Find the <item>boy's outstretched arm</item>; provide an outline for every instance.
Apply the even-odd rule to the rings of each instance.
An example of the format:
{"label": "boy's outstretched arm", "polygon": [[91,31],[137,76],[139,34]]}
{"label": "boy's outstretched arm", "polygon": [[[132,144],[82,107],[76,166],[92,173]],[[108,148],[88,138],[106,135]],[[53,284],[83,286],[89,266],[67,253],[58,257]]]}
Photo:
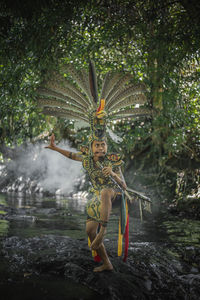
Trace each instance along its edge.
{"label": "boy's outstretched arm", "polygon": [[50,143],[49,145],[44,148],[46,148],[56,151],[69,158],[73,160],[80,161],[82,161],[82,159],[81,155],[80,155],[76,153],[65,150],[60,148],[55,145],[55,136],[53,133],[50,138]]}

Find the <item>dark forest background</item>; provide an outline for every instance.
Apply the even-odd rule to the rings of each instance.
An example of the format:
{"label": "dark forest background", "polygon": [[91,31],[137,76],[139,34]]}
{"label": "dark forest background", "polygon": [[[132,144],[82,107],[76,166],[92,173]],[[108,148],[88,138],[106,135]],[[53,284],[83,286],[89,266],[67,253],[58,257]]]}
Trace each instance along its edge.
{"label": "dark forest background", "polygon": [[6,1],[2,0],[0,4],[0,84],[1,88],[0,109],[0,158],[2,163],[9,159],[14,159],[15,148],[28,142],[34,143],[39,139],[43,139],[54,131],[58,140],[69,138],[73,146],[78,147],[82,139],[82,135],[87,136],[87,130],[81,131],[75,129],[73,121],[42,115],[37,105],[36,89],[52,71],[58,69],[65,63],[72,63],[78,68],[88,68],[88,59],[94,59],[96,66],[99,84],[108,70],[123,70],[132,73],[136,82],[143,81],[147,88],[146,96],[148,100],[148,104],[155,112],[153,118],[134,119],[125,123],[119,122],[113,126],[114,132],[124,137],[123,143],[118,146],[110,141],[111,150],[123,152],[125,158],[127,173],[131,176],[130,170],[132,166],[142,172],[151,170],[154,182],[158,182],[168,196],[169,201],[174,201],[182,207],[187,205],[196,207],[199,201],[200,155],[200,54],[199,50],[200,40],[200,2],[193,0],[168,0],[162,1],[138,0],[60,1],[56,0],[12,1]]}

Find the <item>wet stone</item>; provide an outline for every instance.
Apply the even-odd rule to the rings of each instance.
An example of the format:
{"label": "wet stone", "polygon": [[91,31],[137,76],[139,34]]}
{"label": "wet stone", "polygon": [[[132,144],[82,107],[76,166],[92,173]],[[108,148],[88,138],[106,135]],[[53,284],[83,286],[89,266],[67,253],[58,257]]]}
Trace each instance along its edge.
{"label": "wet stone", "polygon": [[[137,275],[131,274],[130,270],[126,274],[126,264],[125,264],[119,259],[114,260],[113,263],[115,271],[111,272],[104,272],[100,274],[93,273],[93,268],[98,264],[94,262],[88,247],[86,240],[80,241],[65,237],[51,236],[43,236],[45,237],[38,238],[20,239],[16,237],[7,238],[2,242],[1,251],[5,259],[9,261],[9,279],[14,276],[13,281],[17,277],[23,277],[24,273],[37,275],[58,275],[67,280],[69,279],[77,283],[86,285],[90,289],[95,291],[102,295],[104,295],[110,299],[121,299],[121,295],[131,295],[131,291],[135,288],[135,294],[141,298],[139,299],[145,299],[145,291],[148,291],[145,286],[142,277]],[[137,299],[135,295],[129,297],[129,299]],[[119,290],[119,285],[120,281],[122,285]],[[3,282],[7,281],[4,277]],[[131,269],[128,265],[127,269]]]}
{"label": "wet stone", "polygon": [[[176,268],[179,260],[166,253],[165,249],[169,245],[159,246],[154,243],[149,243],[144,246],[142,243],[136,245],[137,251],[130,251],[128,260],[125,264],[122,259],[116,256],[116,243],[105,242],[115,270],[110,272],[94,273],[93,268],[99,264],[94,262],[87,244],[87,239],[74,239],[65,236],[47,235],[44,236],[24,239],[16,236],[5,238],[1,240],[1,259],[10,263],[6,265],[6,277],[3,269],[0,270],[1,280],[1,284],[5,285],[9,282],[23,282],[25,276],[27,281],[32,279],[34,275],[38,278],[42,277],[55,276],[67,281],[70,280],[79,287],[83,285],[98,295],[102,295],[106,299],[120,299],[124,298],[131,299],[161,299],[192,299],[196,300],[200,296],[198,288],[200,283],[200,277],[199,273],[182,273],[180,268]],[[184,298],[189,289],[190,293],[190,298]]]}
{"label": "wet stone", "polygon": [[[129,255],[127,261],[123,263],[123,257],[117,257],[117,236],[116,221],[117,212],[113,206],[113,211],[105,240],[105,245],[114,268],[112,272],[93,273],[93,269],[100,264],[95,262],[88,247],[85,231],[85,218],[82,213],[72,210],[70,206],[56,206],[47,199],[43,202],[37,197],[36,201],[28,200],[20,202],[21,206],[10,207],[6,206],[6,200],[1,208],[7,213],[2,221],[2,232],[4,232],[0,240],[0,282],[1,300],[24,299],[67,299],[85,299],[162,299],[175,299],[196,300],[200,298],[199,288],[200,284],[200,248],[197,244],[186,242],[185,236],[198,235],[198,222],[194,223],[195,227],[188,220],[168,219],[157,224],[157,220],[140,222],[137,218],[132,219],[133,212],[130,212],[130,228],[134,228],[130,232]],[[29,291],[29,298],[25,292],[26,286]],[[36,216],[35,221],[31,222],[27,221]],[[181,240],[183,231],[185,235],[182,243]],[[16,292],[7,296],[12,290]],[[59,204],[66,204],[65,200]],[[173,235],[173,240],[169,238]],[[2,294],[6,295],[3,299]]]}

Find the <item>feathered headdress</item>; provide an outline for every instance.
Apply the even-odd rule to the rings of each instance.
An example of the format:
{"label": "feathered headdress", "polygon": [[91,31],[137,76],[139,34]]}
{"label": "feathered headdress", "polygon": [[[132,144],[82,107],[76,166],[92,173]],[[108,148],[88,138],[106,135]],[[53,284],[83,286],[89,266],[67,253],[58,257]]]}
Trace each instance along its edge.
{"label": "feathered headdress", "polygon": [[43,107],[43,113],[49,115],[81,121],[81,127],[90,126],[91,131],[90,140],[101,140],[105,138],[107,125],[114,120],[124,119],[137,116],[151,115],[151,110],[142,106],[146,103],[146,98],[144,94],[145,88],[143,84],[137,84],[137,85],[130,83],[132,77],[131,75],[118,72],[110,72],[106,74],[101,90],[100,97],[98,95],[97,78],[94,63],[90,60],[89,67],[89,74],[84,70],[76,70],[72,64],[62,68],[63,73],[68,73],[73,81],[73,84],[65,77],[58,73],[53,73],[52,79],[44,83],[44,85],[37,90],[38,94],[38,104]]}

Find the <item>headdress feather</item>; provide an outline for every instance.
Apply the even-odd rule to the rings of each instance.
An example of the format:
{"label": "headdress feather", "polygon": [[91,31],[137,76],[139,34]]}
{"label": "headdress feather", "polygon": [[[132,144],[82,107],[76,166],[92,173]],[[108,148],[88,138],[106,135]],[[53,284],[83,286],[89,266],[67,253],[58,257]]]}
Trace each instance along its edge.
{"label": "headdress feather", "polygon": [[[52,90],[58,94],[62,94],[65,98],[66,96],[66,100],[70,98],[72,103],[82,106],[82,107],[87,109],[87,105],[86,104],[83,100],[82,98],[81,98],[71,90],[58,84],[58,83],[50,81],[51,82],[47,82],[49,83],[45,85],[46,89],[46,93],[48,90],[50,94]],[[41,92],[40,93],[41,95]]]}
{"label": "headdress feather", "polygon": [[121,89],[123,89],[125,84],[131,79],[131,75],[129,74],[124,74],[126,75],[122,75],[119,79],[119,80],[116,81],[115,86],[114,84],[108,95],[106,99],[107,99],[106,103],[108,104],[105,106],[108,106],[110,102],[111,102],[113,97],[121,91]]}
{"label": "headdress feather", "polygon": [[73,66],[74,65],[69,65],[65,68],[62,69],[66,72],[69,72],[72,77],[74,80],[78,85],[84,92],[87,96],[92,107],[94,106],[93,104],[92,95],[91,97],[91,92],[88,88],[88,86],[85,82],[85,78],[84,80],[82,72],[78,72]]}
{"label": "headdress feather", "polygon": [[91,60],[89,63],[89,78],[90,88],[94,103],[97,104],[98,100],[97,82],[96,72],[94,64]]}
{"label": "headdress feather", "polygon": [[104,83],[101,95],[100,99],[101,98],[107,99],[107,98],[109,94],[113,88],[113,87],[116,83],[121,78],[121,74],[119,73],[112,73],[114,74],[109,74],[107,78],[107,84],[105,81]]}
{"label": "headdress feather", "polygon": [[139,85],[132,85],[132,84],[121,90],[113,97],[111,99],[110,103],[107,103],[107,110],[109,111],[116,105],[128,97],[130,97],[130,96],[143,93],[145,91],[143,86]]}
{"label": "headdress feather", "polygon": [[83,114],[69,110],[61,108],[44,107],[43,111],[41,111],[45,114],[51,115],[53,116],[57,116],[65,118],[73,119],[82,120],[86,122],[88,122],[88,118]]}
{"label": "headdress feather", "polygon": [[113,108],[108,111],[111,111],[111,115],[112,113],[112,109],[113,111],[114,111],[124,108],[128,107],[129,106],[138,104],[142,105],[146,103],[146,98],[144,94],[137,94],[130,96],[117,103],[114,103],[112,107]]}
{"label": "headdress feather", "polygon": [[[38,94],[38,104],[44,108],[43,111],[46,114],[73,119],[79,121],[84,121],[83,124],[89,124],[94,137],[100,138],[105,134],[106,125],[110,120],[114,120],[122,118],[128,118],[136,116],[141,116],[152,115],[152,111],[146,107],[140,106],[145,104],[147,100],[144,94],[146,88],[141,84],[135,85],[130,82],[133,77],[129,74],[108,72],[105,77],[102,87],[100,100],[98,102],[98,93],[96,73],[94,63],[90,60],[89,67],[89,74],[84,70],[80,70],[78,71],[71,65],[64,66],[61,71],[69,74],[74,82],[70,82],[69,79],[63,76],[59,72],[54,72],[50,80],[46,82],[37,90]],[[138,103],[140,107],[134,107]]]}
{"label": "headdress feather", "polygon": [[50,107],[63,108],[77,112],[83,113],[83,109],[78,106],[74,105],[70,103],[67,103],[61,100],[59,100],[55,98],[38,98],[38,102],[39,106],[44,107]]}
{"label": "headdress feather", "polygon": [[[70,104],[75,106],[83,111],[85,111],[86,113],[87,109],[86,106],[82,106],[84,105],[76,100],[72,100],[74,99],[65,96],[60,93],[58,93],[48,89],[43,89],[39,88],[38,91],[39,95],[43,96],[43,98],[47,99],[45,100],[50,99],[55,102],[57,99],[57,103],[60,103],[60,106],[65,105],[66,102]],[[45,98],[45,96],[47,97],[49,98]]]}
{"label": "headdress feather", "polygon": [[149,115],[148,116],[152,114],[152,110],[151,110],[147,108],[133,108],[135,109],[130,109],[122,110],[118,112],[113,113],[110,117],[112,120],[123,118],[128,118],[136,116],[145,116]]}
{"label": "headdress feather", "polygon": [[[70,83],[68,79],[60,74],[55,72],[52,75],[53,80],[57,82],[57,84],[67,88],[68,89],[72,91],[80,97],[87,107],[88,107],[89,104],[90,106],[90,102],[87,96],[80,91],[74,84]],[[86,78],[85,82],[88,82],[87,77],[88,76],[85,71],[84,73],[83,71],[81,72],[85,74],[83,75],[85,76],[81,75],[85,78]],[[88,90],[89,88],[89,82],[88,84]]]}

